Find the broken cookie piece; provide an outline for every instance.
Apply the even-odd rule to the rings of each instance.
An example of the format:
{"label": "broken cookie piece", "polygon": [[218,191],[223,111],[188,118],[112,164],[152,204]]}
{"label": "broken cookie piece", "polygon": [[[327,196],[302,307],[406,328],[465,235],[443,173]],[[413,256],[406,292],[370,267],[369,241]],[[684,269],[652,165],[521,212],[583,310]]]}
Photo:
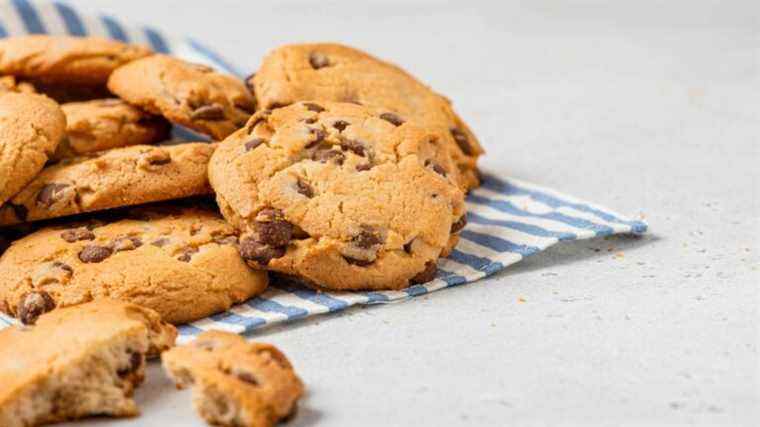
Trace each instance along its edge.
{"label": "broken cookie piece", "polygon": [[172,346],[178,333],[174,327],[161,321],[159,315],[151,310],[131,304],[109,300],[100,301],[56,310],[41,315],[34,326],[9,327],[0,332],[0,425],[4,427],[20,427],[35,426],[94,415],[131,416],[138,414],[138,408],[131,398],[133,391],[144,379],[146,357],[157,355]]}
{"label": "broken cookie piece", "polygon": [[163,366],[178,388],[192,387],[194,405],[200,416],[212,425],[244,427],[268,427],[290,417],[296,411],[296,403],[303,393],[304,387],[287,358],[275,347],[267,344],[250,342],[239,336],[227,332],[210,331],[200,334],[192,344],[174,348],[162,355]]}

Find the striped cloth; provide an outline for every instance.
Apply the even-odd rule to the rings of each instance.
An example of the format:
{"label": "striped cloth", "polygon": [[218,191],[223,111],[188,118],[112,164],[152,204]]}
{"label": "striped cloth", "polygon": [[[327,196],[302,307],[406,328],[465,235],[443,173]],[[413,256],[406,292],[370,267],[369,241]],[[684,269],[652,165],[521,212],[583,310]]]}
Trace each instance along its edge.
{"label": "striped cloth", "polygon": [[[271,287],[267,292],[227,311],[180,327],[181,340],[187,340],[204,330],[219,329],[240,333],[246,333],[263,326],[341,310],[356,304],[379,304],[405,300],[434,291],[473,282],[497,272],[561,241],[577,240],[623,233],[643,234],[648,227],[644,222],[629,218],[602,207],[516,179],[485,174],[482,186],[470,193],[467,199],[469,223],[462,232],[460,243],[448,258],[439,260],[438,278],[429,283],[412,286],[402,291],[364,292],[319,292],[302,288]],[[203,63],[232,74],[242,75],[235,67],[196,39],[167,37],[156,29],[126,25],[116,18],[107,16],[84,16],[65,3],[31,3],[27,0],[7,0],[0,3],[0,36],[41,33],[103,36],[129,42],[148,44],[156,51],[172,54],[194,62]],[[178,135],[186,134],[187,130],[177,130]],[[12,319],[4,318],[7,325]]]}

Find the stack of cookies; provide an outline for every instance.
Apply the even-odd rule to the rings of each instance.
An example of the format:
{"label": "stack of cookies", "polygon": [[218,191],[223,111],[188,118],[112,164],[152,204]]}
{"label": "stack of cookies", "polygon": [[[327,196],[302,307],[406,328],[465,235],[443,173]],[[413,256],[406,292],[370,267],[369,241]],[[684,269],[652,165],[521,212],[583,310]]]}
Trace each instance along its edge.
{"label": "stack of cookies", "polygon": [[[0,310],[29,326],[64,309],[73,316],[90,316],[76,310],[147,310],[165,322],[178,325],[217,313],[263,292],[272,278],[324,290],[396,290],[435,279],[437,259],[452,251],[466,222],[464,193],[478,185],[477,159],[483,152],[474,135],[453,110],[450,102],[398,67],[352,48],[335,44],[286,45],[268,53],[258,71],[245,80],[134,45],[102,39],[34,35],[0,40],[0,228],[6,248],[0,260]],[[209,355],[183,354],[171,359],[169,370],[179,383],[216,384],[214,375],[192,374],[189,365],[219,364]],[[171,126],[182,126],[207,137],[196,142],[170,141]],[[271,423],[287,415],[301,388],[287,406],[266,410]],[[224,423],[218,407],[197,401],[209,417]],[[49,421],[94,413],[92,408],[50,417]],[[118,415],[133,412],[128,405],[102,412]],[[215,337],[222,349],[234,346],[226,337]],[[137,368],[114,367],[129,371],[121,378],[134,378]],[[275,357],[281,369],[289,368],[283,357]]]}

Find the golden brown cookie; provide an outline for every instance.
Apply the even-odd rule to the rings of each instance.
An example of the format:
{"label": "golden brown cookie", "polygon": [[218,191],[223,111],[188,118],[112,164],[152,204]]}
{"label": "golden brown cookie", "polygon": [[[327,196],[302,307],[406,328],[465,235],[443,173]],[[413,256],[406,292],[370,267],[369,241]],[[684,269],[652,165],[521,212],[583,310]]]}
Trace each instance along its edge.
{"label": "golden brown cookie", "polygon": [[209,423],[214,425],[236,427],[270,427],[289,417],[295,412],[298,399],[302,396],[304,387],[285,355],[272,345],[247,341],[242,337],[226,332],[210,331],[200,334],[194,342],[188,345],[174,348],[162,355],[163,367],[179,388],[192,387],[194,405],[199,414]]}
{"label": "golden brown cookie", "polygon": [[166,321],[177,324],[193,321],[227,309],[233,304],[240,303],[264,291],[268,284],[266,273],[250,269],[238,255],[236,230],[222,219],[217,212],[204,208],[177,207],[170,205],[132,209],[125,218],[111,223],[94,220],[88,222],[46,227],[13,243],[0,260],[0,305],[23,322],[28,322],[28,312],[24,304],[29,294],[39,294],[50,300],[50,306],[67,306],[104,298],[111,298],[130,302],[153,309]]}
{"label": "golden brown cookie", "polygon": [[222,139],[244,125],[255,109],[255,100],[242,81],[232,76],[218,73],[206,66],[187,62],[179,59],[163,55],[155,55],[131,63],[116,70],[109,80],[108,86],[111,91],[128,102],[155,114],[161,114],[171,121],[211,136],[216,139]]}
{"label": "golden brown cookie", "polygon": [[97,415],[105,415],[117,417],[137,415],[139,411],[131,397],[134,389],[142,383],[145,373],[146,357],[157,354],[173,345],[177,329],[162,322],[155,312],[135,305],[107,300],[97,302],[61,309],[42,315],[34,326],[10,327],[0,331],[0,422],[3,427],[29,427]]}
{"label": "golden brown cookie", "polygon": [[214,148],[214,144],[200,143],[187,143],[170,146],[152,146],[140,145],[113,149],[86,156],[67,158],[45,168],[22,190],[0,208],[0,225],[7,225],[27,221],[34,221],[145,203],[182,198],[211,192],[207,179],[207,165]]}
{"label": "golden brown cookie", "polygon": [[71,157],[114,148],[136,145],[152,144],[167,139],[170,131],[170,124],[162,117],[149,114],[119,99],[113,98],[63,104],[61,107],[66,116],[67,124],[66,137],[59,146],[55,158]]}
{"label": "golden brown cookie", "polygon": [[27,185],[42,169],[57,147],[64,134],[66,123],[64,114],[56,103],[45,96],[32,94],[6,92],[0,94],[0,204],[5,202]]}
{"label": "golden brown cookie", "polygon": [[260,68],[247,83],[253,87],[261,108],[274,108],[305,100],[319,100],[357,103],[368,106],[385,108],[389,119],[400,122],[413,120],[428,128],[435,127],[441,134],[441,140],[448,146],[460,170],[460,185],[464,190],[476,187],[479,181],[476,166],[477,159],[483,152],[476,137],[454,111],[449,100],[435,92],[399,67],[383,61],[357,49],[337,44],[290,44],[276,49],[265,57]]}
{"label": "golden brown cookie", "polygon": [[398,289],[432,280],[436,270],[436,261],[448,243],[452,230],[464,214],[463,194],[451,177],[456,168],[437,132],[406,122],[389,121],[384,109],[373,109],[352,104],[325,102],[299,102],[288,107],[256,113],[246,126],[221,143],[209,164],[209,178],[225,218],[241,230],[241,255],[253,266],[296,276],[316,287],[343,290],[374,289]]}
{"label": "golden brown cookie", "polygon": [[63,83],[69,85],[104,85],[112,71],[118,67],[136,59],[149,55],[151,51],[146,47],[138,45],[132,45],[109,39],[93,37],[54,36],[48,35],[28,35],[30,36],[11,37],[0,40],[0,74],[8,74],[27,79],[37,80],[49,83]]}

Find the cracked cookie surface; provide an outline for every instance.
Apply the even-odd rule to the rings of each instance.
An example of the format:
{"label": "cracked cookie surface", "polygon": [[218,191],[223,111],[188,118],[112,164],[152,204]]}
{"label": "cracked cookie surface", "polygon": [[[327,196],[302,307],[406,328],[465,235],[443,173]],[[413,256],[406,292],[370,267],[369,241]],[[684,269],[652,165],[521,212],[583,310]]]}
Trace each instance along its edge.
{"label": "cracked cookie surface", "polygon": [[275,49],[264,58],[261,67],[247,83],[253,87],[261,108],[274,108],[305,100],[320,100],[357,103],[368,106],[385,108],[398,119],[419,121],[424,127],[435,127],[440,132],[442,141],[447,144],[460,171],[459,184],[463,189],[475,188],[479,182],[476,166],[477,158],[484,152],[474,134],[454,111],[449,100],[435,92],[399,67],[374,57],[357,49],[336,43],[288,45]]}
{"label": "cracked cookie surface", "polygon": [[41,316],[34,326],[11,326],[0,332],[0,425],[7,427],[20,427],[35,426],[96,415],[105,415],[117,417],[138,415],[138,409],[131,397],[134,389],[142,383],[145,373],[146,357],[155,356],[173,345],[177,334],[173,326],[163,323],[155,312],[135,305],[108,300],[59,309]]}
{"label": "cracked cookie surface", "polygon": [[464,214],[463,194],[451,177],[456,170],[447,148],[436,132],[388,116],[386,110],[369,108],[353,104],[321,102],[300,102],[274,111],[260,111],[241,129],[220,144],[209,165],[209,179],[224,217],[241,230],[240,252],[250,265],[292,275],[314,287],[343,290],[374,289],[399,289],[434,278],[436,261],[448,244],[451,233]]}
{"label": "cracked cookie surface", "polygon": [[131,302],[156,310],[165,321],[178,324],[193,321],[226,309],[264,291],[268,282],[266,273],[250,269],[239,256],[237,231],[214,211],[209,209],[160,205],[130,210],[125,218],[109,223],[96,220],[44,228],[13,243],[0,260],[0,308],[26,323],[32,323],[36,316],[55,307],[68,306],[105,298],[111,298]]}
{"label": "cracked cookie surface", "polygon": [[57,147],[64,134],[66,125],[65,116],[57,104],[46,96],[32,94],[7,92],[0,94],[0,204],[9,199],[27,185],[42,169]]}
{"label": "cracked cookie surface", "polygon": [[304,387],[285,355],[272,345],[247,341],[241,337],[227,332],[209,331],[201,334],[191,343],[185,346],[176,347],[162,354],[162,362],[165,370],[180,388],[192,387],[194,407],[205,420],[214,425],[242,427],[270,427],[294,414],[298,400],[303,393]]}
{"label": "cracked cookie surface", "polygon": [[48,35],[28,35],[30,36],[11,37],[0,40],[0,74],[7,74],[48,83],[59,83],[79,85],[104,85],[112,71],[118,67],[136,59],[151,55],[151,50],[144,46],[128,44],[109,39],[93,37],[54,36]]}
{"label": "cracked cookie surface", "polygon": [[214,148],[214,144],[198,143],[184,143],[171,146],[152,146],[140,145],[113,149],[86,156],[67,158],[46,167],[26,186],[0,208],[0,225],[7,225],[27,221],[34,221],[145,203],[211,193],[207,178],[207,165]]}
{"label": "cracked cookie surface", "polygon": [[149,114],[117,98],[110,98],[79,102],[65,103],[60,106],[66,116],[67,125],[66,136],[59,146],[55,158],[71,157],[109,149],[134,145],[152,144],[164,140],[169,136],[170,124],[162,117]]}
{"label": "cracked cookie surface", "polygon": [[216,139],[222,139],[244,125],[255,109],[255,100],[242,81],[235,77],[219,73],[207,66],[191,63],[164,55],[155,55],[131,63],[116,70],[108,80],[108,88],[123,99],[154,114],[160,114],[171,121],[211,136]]}

